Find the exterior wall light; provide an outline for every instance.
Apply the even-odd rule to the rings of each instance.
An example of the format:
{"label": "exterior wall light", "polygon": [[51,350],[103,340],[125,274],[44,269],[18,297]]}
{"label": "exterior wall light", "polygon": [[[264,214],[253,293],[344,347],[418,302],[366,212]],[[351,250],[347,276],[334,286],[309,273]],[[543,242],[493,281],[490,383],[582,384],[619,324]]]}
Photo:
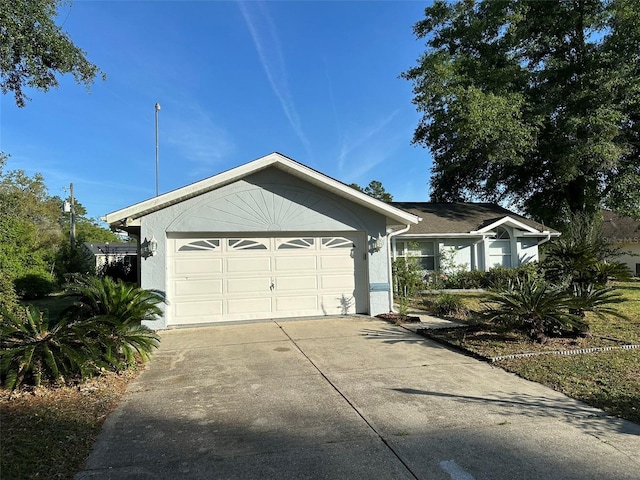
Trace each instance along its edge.
{"label": "exterior wall light", "polygon": [[142,257],[146,259],[150,256],[156,256],[158,248],[158,243],[154,235],[149,240],[145,237],[144,241],[141,243],[141,247],[140,251]]}
{"label": "exterior wall light", "polygon": [[378,236],[377,238],[375,237],[372,238],[372,250],[375,252],[379,252],[384,246],[385,241],[385,237],[383,236]]}

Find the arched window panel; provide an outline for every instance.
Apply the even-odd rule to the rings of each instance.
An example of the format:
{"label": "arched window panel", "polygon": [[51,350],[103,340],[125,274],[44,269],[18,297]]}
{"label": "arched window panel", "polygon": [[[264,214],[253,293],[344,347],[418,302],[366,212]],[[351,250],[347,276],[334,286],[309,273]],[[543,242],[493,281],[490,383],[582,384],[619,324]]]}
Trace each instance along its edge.
{"label": "arched window panel", "polygon": [[294,238],[292,239],[279,239],[277,248],[278,250],[287,249],[313,249],[315,245],[315,238]]}
{"label": "arched window panel", "polygon": [[258,239],[228,239],[228,246],[229,250],[267,250],[268,247],[264,240]]}
{"label": "arched window panel", "polygon": [[208,239],[206,240],[200,240],[189,243],[181,246],[178,250],[181,251],[195,251],[212,250],[216,250],[220,249],[220,239]]}
{"label": "arched window panel", "polygon": [[508,231],[503,227],[497,227],[495,231],[496,231],[496,237],[494,237],[498,240],[507,240],[511,238]]}
{"label": "arched window panel", "polygon": [[322,249],[343,248],[354,248],[353,240],[342,237],[322,237]]}

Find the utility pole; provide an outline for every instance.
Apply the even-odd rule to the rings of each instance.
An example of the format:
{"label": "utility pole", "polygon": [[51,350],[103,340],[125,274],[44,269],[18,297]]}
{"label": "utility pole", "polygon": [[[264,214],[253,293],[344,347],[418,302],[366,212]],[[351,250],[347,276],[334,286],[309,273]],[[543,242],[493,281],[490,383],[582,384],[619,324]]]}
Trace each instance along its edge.
{"label": "utility pole", "polygon": [[74,196],[74,190],[73,183],[70,183],[70,241],[71,249],[75,251],[76,243],[75,215]]}
{"label": "utility pole", "polygon": [[159,163],[158,159],[159,153],[158,126],[158,114],[161,108],[159,103],[155,103],[155,155],[156,177],[156,196],[160,195],[159,194],[159,184],[158,175]]}

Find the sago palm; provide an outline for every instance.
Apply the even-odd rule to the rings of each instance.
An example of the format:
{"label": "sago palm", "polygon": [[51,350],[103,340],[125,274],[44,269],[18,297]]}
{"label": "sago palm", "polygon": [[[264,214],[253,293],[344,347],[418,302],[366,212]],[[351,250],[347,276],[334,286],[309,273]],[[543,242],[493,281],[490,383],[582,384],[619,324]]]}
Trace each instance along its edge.
{"label": "sago palm", "polygon": [[68,287],[68,295],[76,297],[76,303],[65,312],[64,317],[78,318],[80,322],[93,324],[94,328],[93,342],[100,347],[106,360],[114,366],[119,368],[134,361],[136,354],[144,361],[148,359],[152,350],[158,346],[159,338],[152,330],[141,324],[142,320],[152,320],[163,313],[159,305],[165,301],[164,293],[156,290],[146,290],[120,281],[115,281],[107,277],[103,278],[88,277],[81,279],[76,283]]}
{"label": "sago palm", "polygon": [[22,311],[1,313],[0,338],[0,376],[6,388],[15,389],[26,381],[37,386],[45,381],[62,382],[71,377],[84,377],[93,373],[99,365],[94,360],[95,356],[90,343],[86,342],[87,330],[81,325],[72,325],[66,322],[51,322],[46,314],[31,306]]}
{"label": "sago palm", "polygon": [[518,279],[506,290],[495,293],[491,293],[484,316],[488,320],[503,326],[523,331],[531,338],[539,342],[544,342],[547,336],[565,331],[584,331],[587,326],[579,315],[569,312],[574,303],[573,295],[542,280]]}

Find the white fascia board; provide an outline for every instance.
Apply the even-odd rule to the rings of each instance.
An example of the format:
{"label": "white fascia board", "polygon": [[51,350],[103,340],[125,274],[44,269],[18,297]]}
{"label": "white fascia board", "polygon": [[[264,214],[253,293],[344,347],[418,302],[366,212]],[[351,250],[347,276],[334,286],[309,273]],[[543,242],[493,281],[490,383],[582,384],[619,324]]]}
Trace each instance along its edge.
{"label": "white fascia board", "polygon": [[532,233],[528,232],[524,232],[520,235],[517,236],[519,237],[538,237],[547,236],[554,237],[558,237],[562,234],[559,232],[552,232],[548,231],[544,230],[546,231],[539,231]]}
{"label": "white fascia board", "polygon": [[345,184],[308,167],[283,156],[280,161],[275,166],[288,173],[304,180],[332,193],[368,208],[382,214],[391,219],[397,221],[403,225],[417,224],[422,218],[417,216],[376,199]]}
{"label": "white fascia board", "polygon": [[200,181],[105,215],[105,221],[111,225],[118,224],[128,226],[139,225],[139,218],[150,213],[218,188],[271,166],[278,168],[292,175],[307,181],[335,194],[371,209],[403,224],[416,224],[421,219],[414,215],[375,199],[342,183],[288,158],[276,152],[247,163]]}
{"label": "white fascia board", "polygon": [[507,223],[520,229],[530,233],[541,233],[540,231],[515,219],[509,216],[506,216],[501,219],[481,229],[476,231],[472,231],[471,233],[487,233],[497,227]]}
{"label": "white fascia board", "polygon": [[471,232],[465,232],[463,233],[440,233],[418,234],[399,234],[396,238],[413,238],[417,239],[424,238],[482,238],[488,235],[479,233]]}

